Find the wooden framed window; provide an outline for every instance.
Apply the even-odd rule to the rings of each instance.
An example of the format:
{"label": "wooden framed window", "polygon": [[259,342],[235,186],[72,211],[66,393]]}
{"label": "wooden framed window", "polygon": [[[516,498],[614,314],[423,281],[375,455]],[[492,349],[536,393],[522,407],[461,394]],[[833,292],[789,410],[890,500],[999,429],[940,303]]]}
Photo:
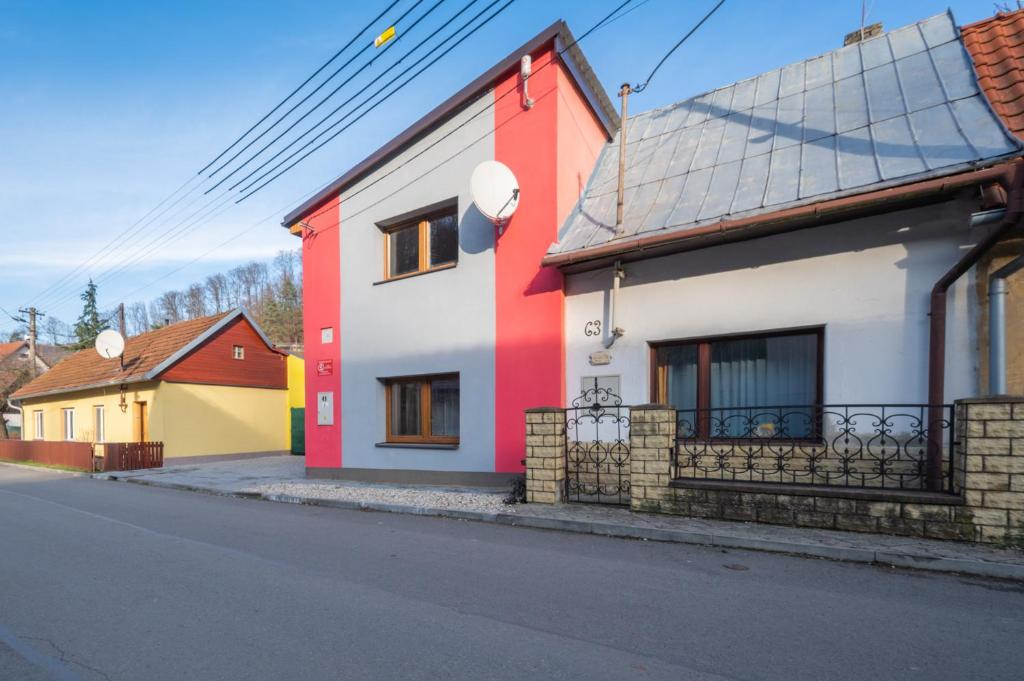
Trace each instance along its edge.
{"label": "wooden framed window", "polygon": [[74,408],[62,408],[63,424],[63,439],[70,441],[75,439],[75,412]]}
{"label": "wooden framed window", "polygon": [[33,412],[34,420],[34,439],[39,440],[44,440],[44,419],[42,410],[36,410]]}
{"label": "wooden framed window", "polygon": [[244,360],[245,354],[244,350],[244,346],[238,345],[233,345],[233,359],[238,360]]}
{"label": "wooden framed window", "polygon": [[385,256],[385,281],[452,267],[457,264],[459,251],[458,234],[458,216],[455,208],[450,208],[389,227],[384,230]]}
{"label": "wooden framed window", "polygon": [[459,423],[460,395],[458,374],[438,375],[405,377],[385,379],[386,421],[386,441],[394,443],[459,444]]}
{"label": "wooden framed window", "polygon": [[669,404],[679,410],[679,436],[740,438],[749,437],[771,437],[777,434],[799,439],[816,437],[823,391],[823,328],[813,328],[767,333],[719,337],[651,344],[652,362],[651,398],[655,403]]}

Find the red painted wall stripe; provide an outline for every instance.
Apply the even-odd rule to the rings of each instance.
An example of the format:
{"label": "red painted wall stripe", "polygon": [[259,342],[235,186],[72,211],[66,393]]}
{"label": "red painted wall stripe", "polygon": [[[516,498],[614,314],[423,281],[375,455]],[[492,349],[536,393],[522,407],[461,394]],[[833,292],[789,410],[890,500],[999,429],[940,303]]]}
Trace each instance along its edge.
{"label": "red painted wall stripe", "polygon": [[[533,74],[529,80],[530,96],[536,102],[531,110],[523,107],[518,71],[514,71],[495,85],[495,158],[510,167],[520,184],[521,198],[516,214],[510,219],[495,248],[496,295],[495,402],[495,472],[521,472],[525,448],[523,413],[526,408],[564,404],[564,299],[561,273],[554,268],[540,268],[539,263],[557,233],[557,67],[543,67],[554,57],[550,46],[533,54]],[[520,90],[504,97],[511,90]]]}
{"label": "red painted wall stripe", "polygon": [[[305,371],[306,407],[305,415],[306,467],[342,467],[341,380],[341,351],[342,335],[340,325],[340,200],[336,199],[316,211],[315,217],[306,219],[312,230],[305,230],[302,239]],[[330,391],[334,393],[334,423],[330,426],[317,426],[317,392]],[[330,360],[332,364],[332,375],[322,377],[317,370],[318,360]],[[321,343],[321,328],[333,327],[333,342],[328,344]]]}

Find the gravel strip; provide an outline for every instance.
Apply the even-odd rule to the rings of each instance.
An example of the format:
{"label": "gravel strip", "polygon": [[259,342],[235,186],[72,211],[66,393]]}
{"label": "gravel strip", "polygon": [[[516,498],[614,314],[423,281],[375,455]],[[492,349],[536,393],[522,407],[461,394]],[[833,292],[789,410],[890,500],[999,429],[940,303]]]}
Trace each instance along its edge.
{"label": "gravel strip", "polygon": [[516,506],[503,504],[504,493],[442,489],[399,487],[380,485],[355,485],[305,482],[293,483],[286,482],[251,486],[250,490],[266,494],[280,494],[319,499],[376,502],[437,509],[474,511],[486,513],[514,513]]}

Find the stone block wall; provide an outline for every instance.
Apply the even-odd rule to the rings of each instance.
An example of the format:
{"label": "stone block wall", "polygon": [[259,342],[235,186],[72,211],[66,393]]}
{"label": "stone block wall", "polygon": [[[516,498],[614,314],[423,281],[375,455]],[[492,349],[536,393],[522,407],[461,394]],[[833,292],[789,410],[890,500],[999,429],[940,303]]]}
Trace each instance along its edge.
{"label": "stone block wall", "polygon": [[[687,477],[687,469],[675,470],[676,412],[667,405],[642,405],[631,408],[629,471],[631,492],[630,505],[634,511],[666,513],[696,517],[947,539],[965,540],[1024,547],[1024,397],[962,399],[955,404],[956,445],[953,460],[953,493],[813,486]],[[549,408],[527,411],[527,495],[530,502],[555,503],[564,500],[565,466],[564,410]]]}
{"label": "stone block wall", "polygon": [[565,481],[565,442],[564,409],[549,406],[526,410],[526,494],[528,503],[557,503],[563,501]]}

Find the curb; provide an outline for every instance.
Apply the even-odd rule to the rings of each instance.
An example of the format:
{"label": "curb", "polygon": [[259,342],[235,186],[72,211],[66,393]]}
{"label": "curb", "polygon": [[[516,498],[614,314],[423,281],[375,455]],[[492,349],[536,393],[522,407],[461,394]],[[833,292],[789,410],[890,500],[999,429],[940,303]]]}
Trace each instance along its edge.
{"label": "curb", "polygon": [[73,477],[92,477],[90,473],[85,471],[67,470],[40,465],[36,465],[24,464],[12,461],[0,460],[0,465],[16,467],[23,470],[42,471],[57,473]]}
{"label": "curb", "polygon": [[760,551],[849,562],[880,565],[942,573],[951,573],[1024,582],[1024,565],[951,558],[940,558],[888,550],[833,546],[705,532],[656,528],[508,513],[497,513],[393,504],[381,502],[321,499],[284,494],[220,490],[186,484],[107,474],[94,474],[93,478],[213,495],[319,507],[437,517],[485,522],[516,527],[569,532],[611,537]]}

